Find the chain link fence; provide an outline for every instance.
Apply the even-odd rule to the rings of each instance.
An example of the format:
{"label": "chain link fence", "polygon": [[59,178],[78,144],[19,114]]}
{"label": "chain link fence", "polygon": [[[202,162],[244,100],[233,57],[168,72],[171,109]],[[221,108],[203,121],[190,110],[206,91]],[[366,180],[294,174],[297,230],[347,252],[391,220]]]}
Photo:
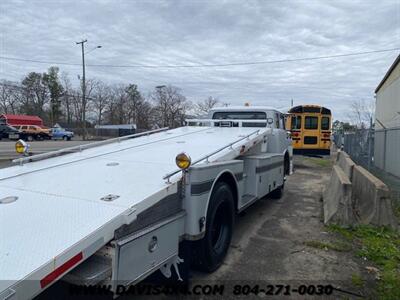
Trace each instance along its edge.
{"label": "chain link fence", "polygon": [[382,170],[400,178],[400,127],[395,128],[375,130],[375,148],[374,160],[375,166]]}
{"label": "chain link fence", "polygon": [[371,129],[358,129],[354,131],[338,134],[334,134],[334,140],[336,145],[350,155],[353,161],[368,170],[377,177],[387,184],[391,191],[392,198],[396,207],[396,213],[400,218],[400,127],[396,128],[384,129],[375,130]]}

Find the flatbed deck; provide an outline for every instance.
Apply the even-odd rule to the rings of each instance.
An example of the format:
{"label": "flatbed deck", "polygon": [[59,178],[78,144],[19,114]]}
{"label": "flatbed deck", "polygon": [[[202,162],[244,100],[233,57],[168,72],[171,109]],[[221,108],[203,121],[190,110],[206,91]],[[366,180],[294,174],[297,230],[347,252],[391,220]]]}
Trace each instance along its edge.
{"label": "flatbed deck", "polygon": [[[0,198],[15,196],[19,198],[14,202],[0,205],[0,294],[15,284],[25,286],[37,281],[44,287],[43,279],[60,266],[75,258],[83,261],[113,238],[115,230],[135,219],[137,214],[166,196],[177,191],[176,181],[181,177],[179,173],[170,178],[172,182],[168,183],[162,178],[168,173],[176,170],[175,155],[183,151],[189,154],[194,161],[235,141],[257,130],[256,128],[182,127],[175,129],[127,140],[57,157],[15,166],[0,170]],[[219,152],[211,157],[209,161],[232,159],[239,155],[241,145],[253,143],[260,136],[254,135],[237,143],[232,147]],[[259,134],[272,129],[258,128]],[[116,199],[110,201],[103,200],[110,195]]]}

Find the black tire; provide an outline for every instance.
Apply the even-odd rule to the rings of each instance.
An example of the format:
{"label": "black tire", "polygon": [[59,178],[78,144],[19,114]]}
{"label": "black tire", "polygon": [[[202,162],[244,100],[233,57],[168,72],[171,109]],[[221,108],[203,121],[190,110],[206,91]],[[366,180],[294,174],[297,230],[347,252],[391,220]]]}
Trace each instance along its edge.
{"label": "black tire", "polygon": [[233,194],[228,184],[219,181],[214,188],[210,201],[207,213],[206,222],[206,227],[205,236],[200,240],[195,243],[193,250],[194,254],[193,258],[195,259],[194,264],[199,270],[211,273],[220,267],[225,257],[231,242],[235,214]]}
{"label": "black tire", "polygon": [[274,199],[278,199],[282,198],[284,189],[284,184],[282,185],[281,186],[274,190],[270,193],[270,197]]}
{"label": "black tire", "polygon": [[34,140],[33,136],[32,135],[28,135],[27,137],[27,141],[31,141],[30,142]]}
{"label": "black tire", "polygon": [[69,140],[67,136],[63,136],[63,140],[65,141]]}
{"label": "black tire", "polygon": [[285,176],[288,175],[290,175],[290,159],[288,154],[286,152],[284,160],[284,168]]}

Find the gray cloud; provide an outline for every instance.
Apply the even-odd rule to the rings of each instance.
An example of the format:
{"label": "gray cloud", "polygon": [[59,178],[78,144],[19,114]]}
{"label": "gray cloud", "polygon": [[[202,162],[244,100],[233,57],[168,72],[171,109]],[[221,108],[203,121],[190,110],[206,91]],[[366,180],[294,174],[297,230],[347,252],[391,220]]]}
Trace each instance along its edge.
{"label": "gray cloud", "polygon": [[[84,38],[88,38],[87,51],[99,44],[104,47],[87,54],[87,64],[143,65],[205,64],[289,59],[400,47],[400,1],[277,1],[102,1],[15,1],[3,0],[0,4],[0,55],[5,56],[41,60],[80,63],[80,49],[74,42]],[[88,67],[88,77],[95,77],[110,83],[137,83],[145,94],[159,84],[172,84],[180,87],[190,100],[197,101],[211,95],[233,104],[241,104],[247,101],[259,105],[288,106],[292,97],[296,103],[319,103],[332,108],[336,117],[344,118],[351,99],[373,99],[373,91],[398,53],[392,52],[352,57],[262,65],[206,68],[174,69],[116,68]],[[45,71],[49,65],[0,60],[0,78],[19,80],[29,71]],[[69,73],[76,83],[81,70],[79,66],[61,66],[61,70]]]}

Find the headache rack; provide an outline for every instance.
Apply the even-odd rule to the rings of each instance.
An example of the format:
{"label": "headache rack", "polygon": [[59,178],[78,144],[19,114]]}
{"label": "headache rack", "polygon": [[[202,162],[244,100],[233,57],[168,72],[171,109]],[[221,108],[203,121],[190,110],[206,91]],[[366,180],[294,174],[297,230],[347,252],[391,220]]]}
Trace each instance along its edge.
{"label": "headache rack", "polygon": [[272,124],[273,122],[274,121],[270,118],[266,118],[268,119],[261,119],[257,120],[251,119],[250,120],[246,119],[186,119],[185,121],[187,126],[201,126],[224,127],[269,127],[268,125]]}

